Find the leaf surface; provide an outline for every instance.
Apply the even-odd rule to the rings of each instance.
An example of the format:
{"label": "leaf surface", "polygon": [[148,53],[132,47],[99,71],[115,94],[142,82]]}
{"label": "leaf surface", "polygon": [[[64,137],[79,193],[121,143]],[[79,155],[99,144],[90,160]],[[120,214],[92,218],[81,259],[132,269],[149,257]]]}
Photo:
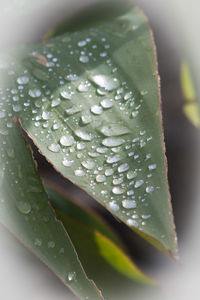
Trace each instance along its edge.
{"label": "leaf surface", "polygon": [[50,161],[57,171],[85,191],[122,221],[159,249],[170,255],[176,255],[176,239],[166,173],[166,167],[161,120],[159,83],[157,73],[155,52],[151,32],[144,16],[137,8],[132,8],[126,14],[116,17],[110,21],[104,21],[93,24],[76,31],[57,36],[42,44],[35,44],[17,51],[22,54],[8,64],[3,60],[4,73],[8,75],[7,89],[2,90],[3,97],[9,101],[5,105],[9,104],[12,114],[20,117],[22,125],[42,153]]}
{"label": "leaf surface", "polygon": [[48,204],[48,198],[38,175],[37,175],[30,151],[26,146],[20,130],[19,124],[13,122],[7,133],[5,130],[2,136],[2,129],[5,125],[1,118],[0,122],[1,133],[0,140],[1,144],[0,151],[0,163],[1,167],[0,174],[0,222],[11,232],[16,236],[16,238],[28,248],[42,261],[81,299],[103,299],[93,282],[89,280],[84,272],[70,239],[63,226],[55,217]]}

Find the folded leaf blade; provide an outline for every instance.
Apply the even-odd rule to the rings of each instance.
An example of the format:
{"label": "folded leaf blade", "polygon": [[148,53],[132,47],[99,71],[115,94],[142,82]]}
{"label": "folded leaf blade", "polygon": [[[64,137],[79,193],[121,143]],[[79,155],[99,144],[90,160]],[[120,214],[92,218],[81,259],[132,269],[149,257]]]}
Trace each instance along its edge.
{"label": "folded leaf blade", "polygon": [[[21,119],[21,123],[23,127],[39,149],[60,173],[84,190],[121,220],[159,249],[169,254],[176,255],[176,240],[166,174],[166,167],[160,111],[160,104],[159,85],[157,77],[156,60],[152,36],[145,18],[141,12],[135,8],[109,22],[102,21],[95,25],[91,25],[78,31],[64,34],[51,39],[46,44],[34,45],[24,50],[21,61],[14,62],[17,75],[9,79],[10,90],[4,92],[7,97],[21,100],[12,104],[12,109]],[[19,89],[18,95],[12,95],[12,89]],[[5,73],[9,74],[12,69],[12,64]]]}

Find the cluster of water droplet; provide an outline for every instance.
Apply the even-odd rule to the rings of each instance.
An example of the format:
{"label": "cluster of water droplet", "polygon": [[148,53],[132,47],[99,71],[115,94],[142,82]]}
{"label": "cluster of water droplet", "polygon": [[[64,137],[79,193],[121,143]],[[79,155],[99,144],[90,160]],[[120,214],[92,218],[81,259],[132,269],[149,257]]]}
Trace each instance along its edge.
{"label": "cluster of water droplet", "polygon": [[[24,68],[16,79],[14,68],[15,61],[10,66],[3,64],[3,68],[7,70],[8,76],[15,79],[15,87],[0,90],[3,101],[0,108],[0,118],[6,120],[5,125],[0,129],[0,133],[5,136],[12,125],[12,116],[21,116],[23,126],[27,129],[41,150],[63,174],[76,183],[84,188],[97,199],[101,199],[111,211],[122,213],[128,225],[138,227],[145,226],[151,216],[148,206],[148,200],[160,187],[153,184],[157,166],[155,160],[148,151],[148,147],[152,143],[151,128],[142,128],[141,121],[143,117],[144,98],[149,93],[145,90],[139,91],[131,86],[120,77],[120,71],[111,58],[113,50],[106,37],[93,28],[84,38],[84,33],[80,36],[79,32],[55,38],[52,42],[31,53],[30,60],[38,60],[38,67],[34,61],[33,69]],[[26,204],[18,203],[18,207],[28,213],[31,208]],[[11,148],[8,152],[8,156],[15,156]],[[10,107],[8,111],[4,106]]]}

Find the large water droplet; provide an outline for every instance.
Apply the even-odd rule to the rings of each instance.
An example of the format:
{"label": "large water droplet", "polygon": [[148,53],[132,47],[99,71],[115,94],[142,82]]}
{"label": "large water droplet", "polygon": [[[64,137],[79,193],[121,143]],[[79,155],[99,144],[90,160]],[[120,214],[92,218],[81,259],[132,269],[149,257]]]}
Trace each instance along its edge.
{"label": "large water droplet", "polygon": [[85,172],[82,170],[78,169],[74,171],[74,174],[79,177],[81,177],[85,175]]}
{"label": "large water droplet", "polygon": [[92,139],[91,135],[84,131],[79,129],[75,130],[75,132],[76,136],[83,140],[87,141],[91,141]]}
{"label": "large water droplet", "polygon": [[93,105],[91,108],[91,112],[96,115],[99,115],[103,113],[103,110],[101,106],[97,105]]}
{"label": "large water droplet", "polygon": [[126,191],[122,188],[117,186],[115,188],[114,186],[112,190],[113,194],[119,195],[124,193]]}
{"label": "large water droplet", "polygon": [[74,136],[68,135],[70,134],[67,134],[63,135],[60,139],[60,141],[61,145],[62,145],[67,147],[73,145],[75,141],[73,137]]}
{"label": "large water droplet", "polygon": [[74,161],[73,160],[69,160],[65,158],[64,158],[62,162],[62,164],[66,167],[71,167]]}
{"label": "large water droplet", "polygon": [[36,88],[32,89],[30,89],[28,93],[30,97],[31,96],[33,98],[37,98],[41,96],[41,94],[42,94],[40,90]]}
{"label": "large water droplet", "polygon": [[81,162],[82,166],[89,170],[94,168],[95,166],[95,164],[92,160],[88,159],[88,160]]}
{"label": "large water droplet", "polygon": [[137,204],[136,205],[136,201],[132,200],[123,200],[122,202],[122,206],[127,209],[136,208]]}
{"label": "large water droplet", "polygon": [[112,100],[108,99],[103,99],[101,102],[101,106],[106,109],[110,108],[114,105],[113,104]]}
{"label": "large water droplet", "polygon": [[29,77],[25,76],[21,76],[17,78],[17,83],[21,85],[24,85],[28,83],[29,81]]}
{"label": "large water droplet", "polygon": [[60,145],[58,144],[52,143],[52,144],[48,146],[48,148],[51,152],[58,153],[60,150]]}
{"label": "large water droplet", "polygon": [[118,168],[118,172],[120,173],[125,172],[128,170],[129,170],[129,165],[126,163],[121,164]]}
{"label": "large water droplet", "polygon": [[144,184],[144,180],[137,180],[135,183],[135,188],[138,188]]}
{"label": "large water droplet", "polygon": [[110,209],[114,211],[118,211],[120,209],[119,205],[114,201],[110,201],[112,202],[108,202],[110,203],[108,204]]}
{"label": "large water droplet", "polygon": [[102,75],[103,74],[99,75],[94,75],[89,78],[96,84],[96,85],[105,89],[108,91],[111,91],[117,88],[120,84],[117,78],[113,78],[106,75]]}
{"label": "large water droplet", "polygon": [[102,144],[107,147],[116,147],[121,145],[125,142],[124,139],[115,137],[109,137],[104,139],[103,138]]}
{"label": "large water droplet", "polygon": [[120,161],[120,157],[117,155],[112,155],[114,156],[109,156],[106,161],[107,163],[112,164],[117,162]]}
{"label": "large water droplet", "polygon": [[67,91],[64,90],[60,92],[60,95],[65,99],[66,99],[70,100],[71,98],[71,94]]}
{"label": "large water droplet", "polygon": [[100,183],[103,182],[107,181],[106,180],[106,176],[104,175],[99,174],[99,175],[96,176],[96,181]]}
{"label": "large water droplet", "polygon": [[112,124],[105,125],[100,129],[101,133],[105,135],[106,136],[118,136],[126,134],[130,132],[128,128],[120,124],[110,123]]}
{"label": "large water droplet", "polygon": [[127,179],[131,180],[132,179],[136,177],[137,175],[137,171],[132,171],[131,169],[128,173],[127,171]]}
{"label": "large water droplet", "polygon": [[17,209],[23,214],[29,214],[31,211],[31,206],[29,202],[19,201],[17,202],[16,203]]}
{"label": "large water droplet", "polygon": [[148,193],[152,193],[154,191],[154,187],[152,186],[147,186],[146,189],[147,194]]}
{"label": "large water droplet", "polygon": [[84,63],[88,63],[89,61],[89,57],[85,55],[81,55],[79,59],[80,62]]}

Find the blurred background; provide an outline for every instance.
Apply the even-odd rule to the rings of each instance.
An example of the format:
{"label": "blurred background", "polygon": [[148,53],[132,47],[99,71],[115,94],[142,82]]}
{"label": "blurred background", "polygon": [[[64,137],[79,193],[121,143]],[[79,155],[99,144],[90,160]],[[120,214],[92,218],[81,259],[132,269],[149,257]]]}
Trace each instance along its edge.
{"label": "blurred background", "polygon": [[[91,206],[110,222],[120,235],[127,247],[131,256],[143,270],[159,279],[161,283],[163,299],[198,299],[200,292],[199,284],[200,276],[200,260],[199,255],[200,251],[199,230],[200,226],[199,217],[200,207],[198,199],[199,193],[199,130],[189,123],[182,111],[183,99],[180,83],[180,70],[181,62],[186,59],[191,65],[198,92],[199,87],[198,82],[200,67],[199,57],[200,49],[199,31],[200,27],[199,9],[200,5],[197,0],[170,0],[166,3],[161,0],[133,0],[128,1],[141,7],[147,16],[154,33],[157,50],[161,84],[164,130],[168,163],[168,175],[173,208],[179,241],[181,265],[172,262],[150,246],[125,226],[119,223],[108,213],[103,210],[97,203],[60,176],[58,176],[43,158],[35,151],[35,156],[39,163],[39,170],[42,177],[51,180],[55,181],[70,191],[71,195],[81,194],[82,201],[87,205]],[[25,249],[5,230],[0,227],[0,279],[1,285],[0,298],[6,300],[19,299],[40,300],[53,300],[76,299],[48,269],[30,253]],[[26,0],[0,0],[0,48],[2,52],[6,47],[26,42],[39,41],[51,29],[67,18],[76,14],[95,3],[103,3],[103,1],[89,0],[59,0],[55,1],[47,0],[36,0],[28,5]],[[117,6],[117,0],[102,4],[105,9]],[[150,299],[151,295],[141,294],[140,300]],[[161,300],[159,295],[152,295],[153,299]]]}

